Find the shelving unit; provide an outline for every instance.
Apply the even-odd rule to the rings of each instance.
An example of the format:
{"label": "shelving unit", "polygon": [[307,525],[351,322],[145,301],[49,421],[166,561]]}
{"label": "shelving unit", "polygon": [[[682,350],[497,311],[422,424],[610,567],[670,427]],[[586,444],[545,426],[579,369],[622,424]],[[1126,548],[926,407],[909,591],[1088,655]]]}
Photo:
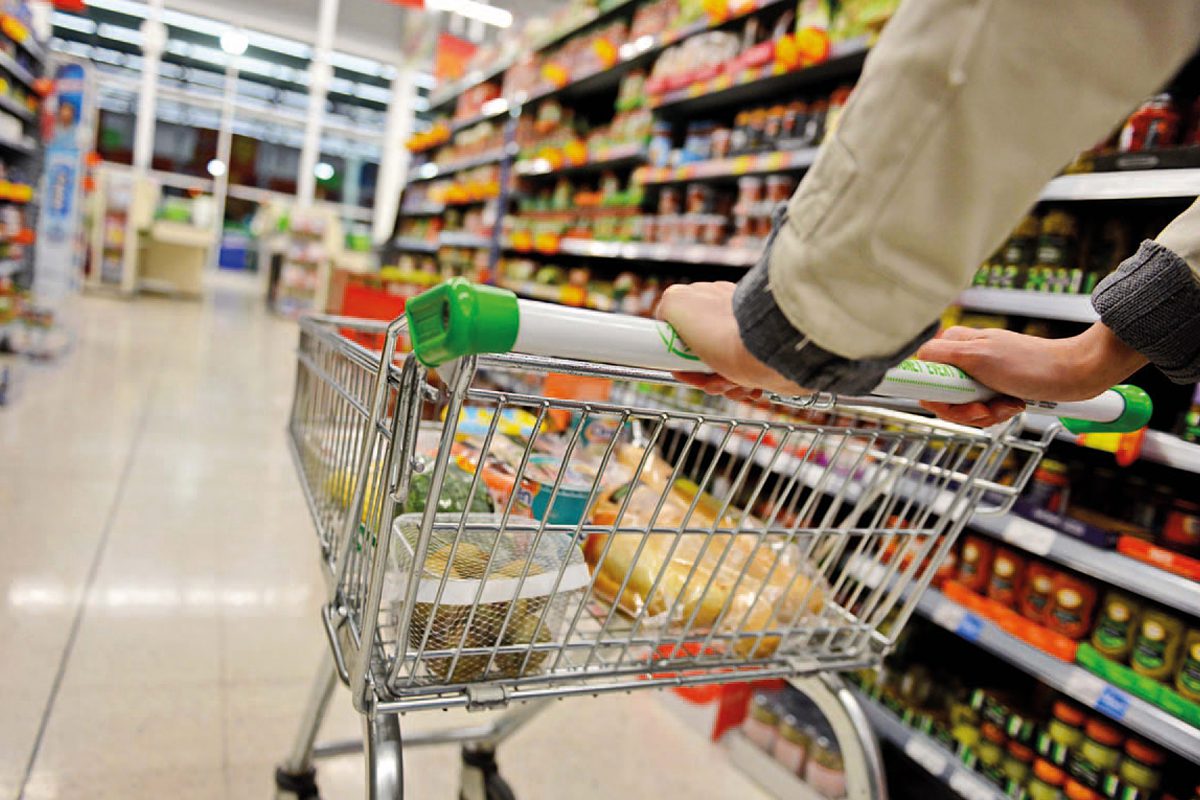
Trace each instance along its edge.
{"label": "shelving unit", "polygon": [[503,160],[506,154],[504,150],[500,149],[479,156],[450,163],[442,166],[432,163],[425,163],[411,172],[408,179],[408,183],[417,183],[451,175],[458,172],[477,167],[497,163]]}
{"label": "shelving unit", "polygon": [[0,70],[4,70],[32,92],[34,88],[35,76],[22,66],[15,61],[11,56],[0,50]]}
{"label": "shelving unit", "polygon": [[36,87],[39,77],[45,70],[45,53],[23,22],[11,14],[0,14],[0,36],[16,44],[17,55],[31,64],[27,68],[6,50],[0,50],[0,76],[7,77],[7,87],[0,97],[0,114],[11,123],[0,141],[0,159],[4,162],[6,178],[0,181],[0,205],[13,206],[5,209],[4,226],[0,233],[0,278],[13,281],[16,286],[28,288],[34,285],[34,243],[40,200],[37,189],[43,170],[43,150],[37,110],[41,99]]}
{"label": "shelving unit", "polygon": [[1169,198],[1190,198],[1200,195],[1200,168],[1184,168],[1090,173],[1066,175],[1055,178],[1045,188],[1039,197],[1043,201],[1068,201],[1123,200]]}
{"label": "shelving unit", "polygon": [[971,642],[1081,703],[1121,723],[1130,729],[1193,762],[1200,763],[1200,731],[1157,707],[1114,686],[1079,666],[1062,661],[1007,633],[989,620],[962,607],[934,589],[928,589],[917,604],[918,612],[942,627]]}
{"label": "shelving unit", "polygon": [[968,800],[1008,800],[1008,796],[981,776],[961,763],[954,754],[930,737],[906,725],[888,710],[858,690],[852,690],[878,736],[903,752],[906,756],[933,776],[941,780],[962,797]]}
{"label": "shelving unit", "polygon": [[[562,254],[607,259],[620,259],[668,263],[673,262],[699,264],[709,264],[733,267],[751,267],[760,257],[760,250],[706,245],[679,245],[660,243],[614,242],[565,238],[560,241],[557,252]],[[511,243],[505,242],[506,247],[512,250]]]}
{"label": "shelving unit", "polygon": [[828,800],[796,775],[790,772],[769,754],[765,752],[751,741],[739,730],[734,729],[722,737],[722,744],[728,753],[731,761],[770,795],[778,800]]}
{"label": "shelving unit", "polygon": [[1038,523],[1010,513],[1000,516],[974,516],[969,523],[971,527],[1035,555],[1047,558],[1055,562],[1166,606],[1200,617],[1200,583],[1178,576],[1114,551],[1102,549]]}
{"label": "shelving unit", "polygon": [[741,176],[808,169],[815,162],[819,149],[814,147],[787,151],[743,155],[720,159],[696,162],[676,167],[646,167],[639,171],[638,177],[644,185],[668,184],[704,180],[730,180]]}
{"label": "shelving unit", "polygon": [[448,246],[474,248],[483,248],[490,247],[492,243],[492,237],[482,235],[462,232],[442,232],[439,236],[439,242],[440,246]]}
{"label": "shelving unit", "polygon": [[643,148],[635,144],[610,149],[593,160],[578,164],[567,164],[556,168],[548,160],[541,158],[515,162],[513,169],[515,174],[524,177],[552,176],[556,178],[560,176],[572,176],[601,173],[605,171],[626,168],[643,163],[645,159]]}

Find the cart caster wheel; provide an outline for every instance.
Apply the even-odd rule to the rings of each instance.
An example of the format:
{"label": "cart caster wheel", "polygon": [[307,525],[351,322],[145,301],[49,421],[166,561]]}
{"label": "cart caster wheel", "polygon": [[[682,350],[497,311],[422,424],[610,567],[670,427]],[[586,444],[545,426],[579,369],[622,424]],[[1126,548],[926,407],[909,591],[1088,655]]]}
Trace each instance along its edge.
{"label": "cart caster wheel", "polygon": [[316,783],[316,768],[311,768],[305,772],[297,774],[286,772],[283,767],[278,767],[275,772],[276,800],[320,800],[318,789]]}
{"label": "cart caster wheel", "polygon": [[511,787],[498,772],[494,751],[475,751],[464,749],[462,753],[462,781],[459,800],[515,800],[515,795]]}

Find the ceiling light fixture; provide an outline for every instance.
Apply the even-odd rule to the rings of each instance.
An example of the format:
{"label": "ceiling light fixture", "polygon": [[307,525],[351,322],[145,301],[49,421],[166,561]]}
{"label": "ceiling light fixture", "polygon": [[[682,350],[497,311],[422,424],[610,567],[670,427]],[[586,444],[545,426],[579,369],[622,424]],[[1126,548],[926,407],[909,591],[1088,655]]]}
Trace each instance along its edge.
{"label": "ceiling light fixture", "polygon": [[425,9],[433,11],[445,11],[501,28],[509,28],[513,22],[513,15],[508,10],[488,5],[476,0],[425,0]]}

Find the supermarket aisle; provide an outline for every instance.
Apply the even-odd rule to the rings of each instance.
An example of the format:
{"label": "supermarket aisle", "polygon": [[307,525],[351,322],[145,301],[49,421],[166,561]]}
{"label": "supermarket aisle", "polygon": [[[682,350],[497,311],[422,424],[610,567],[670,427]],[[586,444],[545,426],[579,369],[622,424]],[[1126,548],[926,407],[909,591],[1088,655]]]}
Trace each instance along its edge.
{"label": "supermarket aisle", "polygon": [[[269,796],[272,764],[289,742],[323,639],[316,622],[321,588],[309,522],[286,449],[283,430],[290,396],[295,325],[266,315],[245,279],[223,275],[205,304],[87,298],[79,302],[79,346],[66,362],[31,374],[18,405],[0,413],[0,708],[0,798],[260,798]],[[519,735],[501,755],[502,768],[524,800],[561,797],[761,797],[753,785],[650,695],[564,702]],[[411,796],[422,798],[454,797],[456,752],[444,748],[415,754],[407,763]],[[349,757],[322,766],[324,797],[361,797],[360,761]],[[359,724],[340,695],[325,737],[355,735]],[[433,714],[406,719],[405,725],[447,724],[453,715]]]}

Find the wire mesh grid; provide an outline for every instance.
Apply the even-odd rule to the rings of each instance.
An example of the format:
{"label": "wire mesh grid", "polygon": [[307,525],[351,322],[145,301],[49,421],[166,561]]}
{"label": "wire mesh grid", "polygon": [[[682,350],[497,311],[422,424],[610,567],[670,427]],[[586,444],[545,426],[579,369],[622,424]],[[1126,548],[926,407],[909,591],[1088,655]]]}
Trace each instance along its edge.
{"label": "wire mesh grid", "polygon": [[532,695],[615,689],[666,682],[737,680],[764,674],[795,674],[873,664],[885,653],[967,518],[988,493],[1011,499],[1031,472],[1042,445],[1015,437],[963,428],[904,413],[824,401],[823,406],[715,401],[670,383],[660,374],[513,355],[464,360],[443,384],[399,349],[384,386],[376,386],[380,356],[341,336],[335,327],[304,321],[291,432],[294,451],[333,582],[333,602],[346,618],[364,681],[380,699],[398,704],[436,704],[484,685]]}

